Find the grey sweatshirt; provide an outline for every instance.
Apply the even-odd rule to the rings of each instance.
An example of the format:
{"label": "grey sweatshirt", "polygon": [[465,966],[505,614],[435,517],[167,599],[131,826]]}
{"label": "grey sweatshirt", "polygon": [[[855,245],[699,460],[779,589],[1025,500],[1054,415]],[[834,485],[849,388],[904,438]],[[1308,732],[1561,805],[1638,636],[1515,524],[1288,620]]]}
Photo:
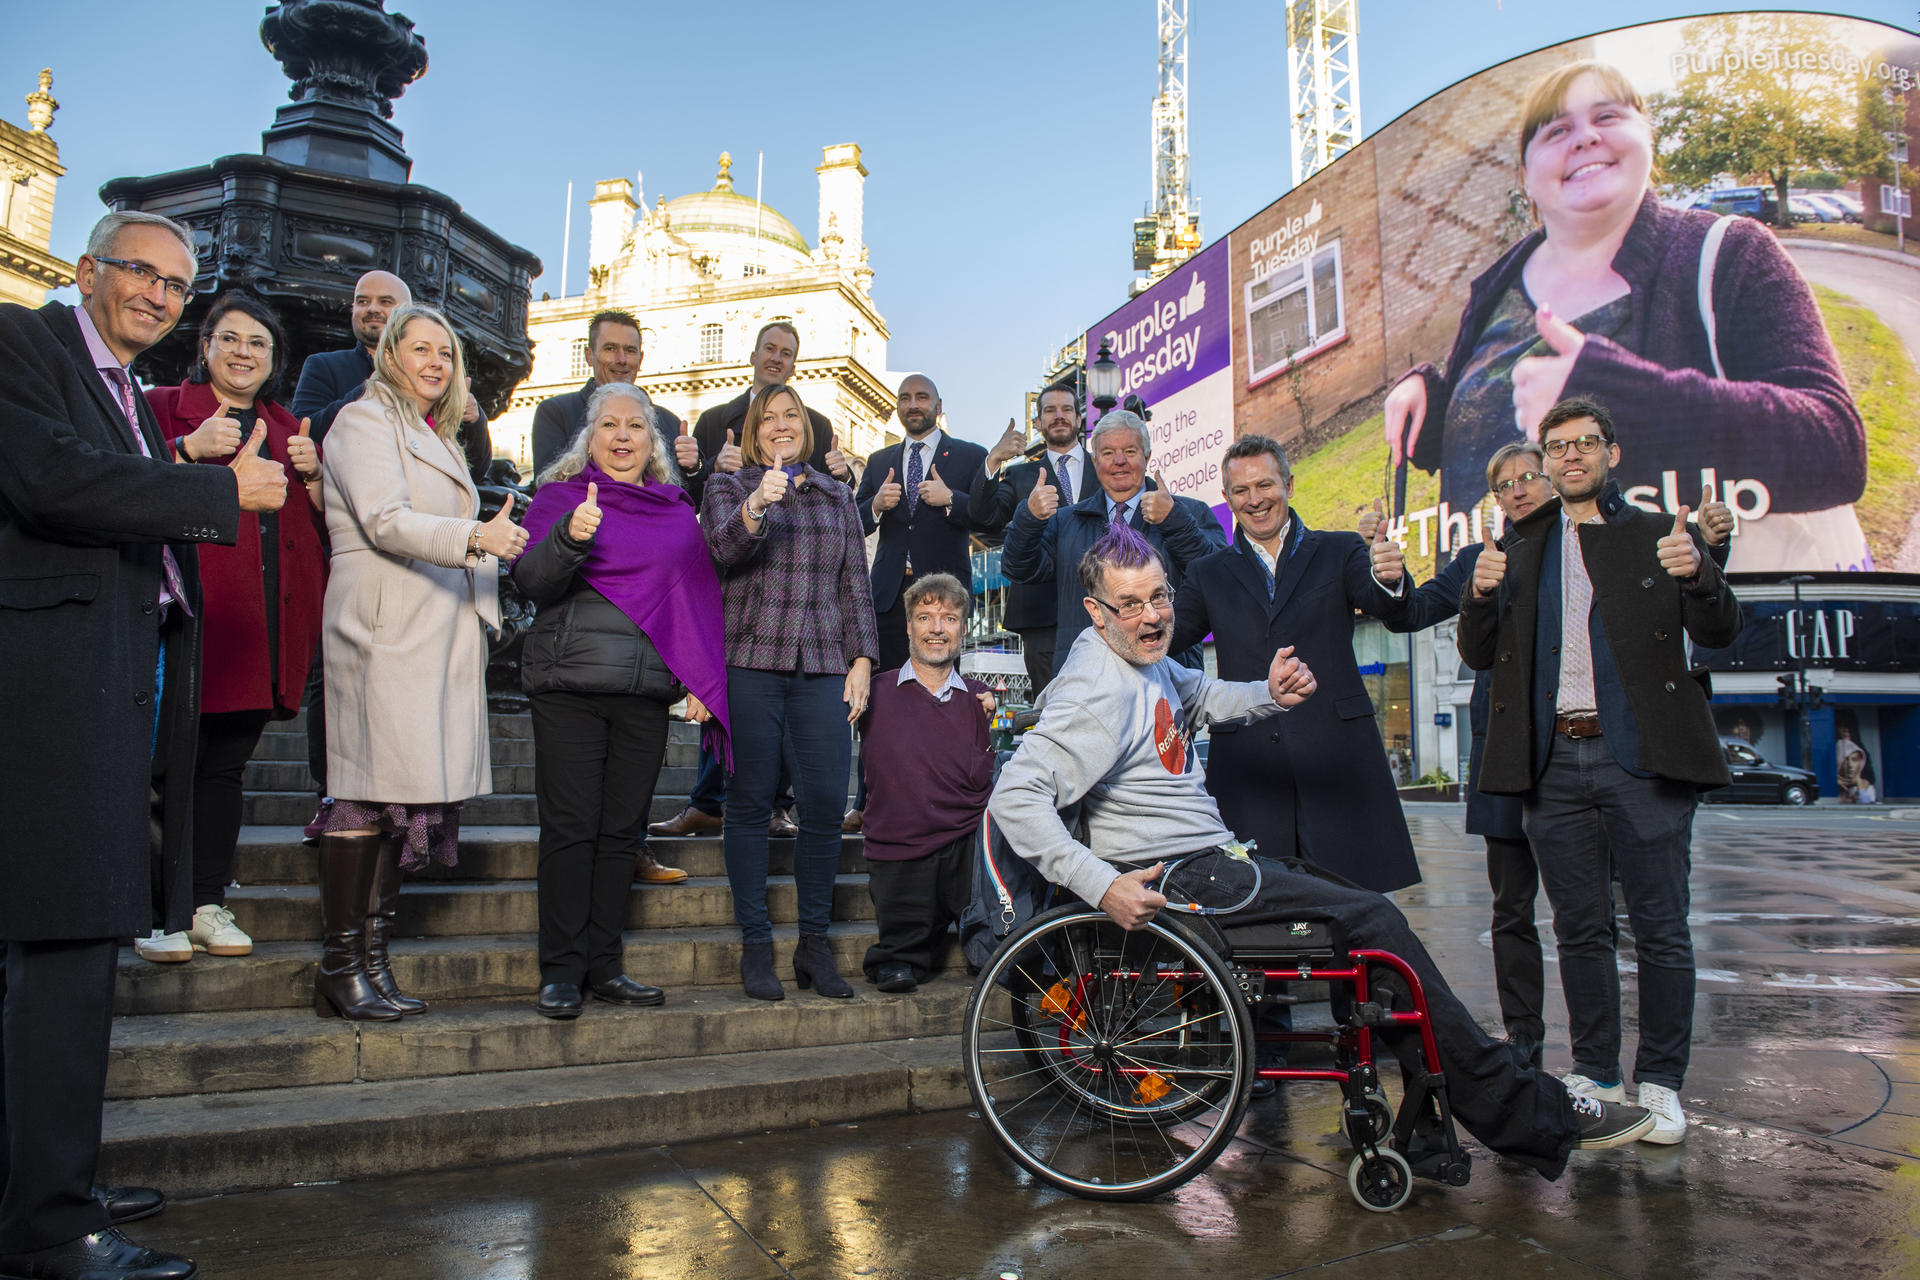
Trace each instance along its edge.
{"label": "grey sweatshirt", "polygon": [[[1096,628],[1079,634],[1058,672],[1039,700],[1040,718],[1002,770],[988,805],[1012,846],[1047,878],[1095,907],[1120,873],[1111,863],[1141,866],[1233,840],[1205,786],[1203,768],[1193,756],[1190,738],[1206,724],[1262,718],[1282,711],[1269,697],[1266,682],[1224,683],[1168,660],[1140,668],[1115,655]],[[1072,838],[1057,811],[1082,800],[1092,849]]]}

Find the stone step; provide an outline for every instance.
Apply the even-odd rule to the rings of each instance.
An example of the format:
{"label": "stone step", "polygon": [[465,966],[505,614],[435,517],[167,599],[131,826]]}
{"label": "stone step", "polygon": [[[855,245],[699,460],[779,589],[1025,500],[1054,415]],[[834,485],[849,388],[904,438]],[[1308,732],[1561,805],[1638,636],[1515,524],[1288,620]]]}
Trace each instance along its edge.
{"label": "stone step", "polygon": [[424,1014],[389,1023],[320,1019],[307,1010],[257,1010],[118,1019],[109,1062],[108,1097],[142,1098],[624,1063],[826,1045],[851,1045],[958,1032],[970,986],[964,975],[935,978],[910,997],[880,993],[852,970],[853,999],[827,1000],[799,991],[788,970],[788,998],[777,1003],[750,999],[734,983],[712,986],[666,985],[668,1003],[654,1008],[624,1008],[592,999],[576,1021],[554,1021],[536,1013],[531,992],[507,998],[436,1003]]}
{"label": "stone step", "polygon": [[[101,1181],[162,1186],[175,1198],[544,1157],[588,1154],[959,1106],[967,1102],[957,1035],[833,1045],[659,1060],[641,1069],[622,1063],[357,1083],[311,1085],[107,1103]],[[817,997],[790,995],[777,1019],[832,1016]],[[594,1025],[609,1006],[596,1006],[577,1022],[575,1035],[590,1039]]]}
{"label": "stone step", "polygon": [[[533,879],[537,870],[539,828],[528,826],[462,826],[459,864],[449,869],[436,864],[408,878],[421,881],[489,881]],[[302,844],[300,827],[242,827],[232,877],[242,885],[309,884],[317,882],[318,848]],[[725,876],[725,868],[719,836],[682,838],[649,838],[649,849],[659,861],[688,871],[691,876]],[[862,836],[842,836],[842,854],[839,870],[843,873],[865,873]],[[770,873],[782,875],[792,874],[792,839],[770,840]]]}
{"label": "stone step", "polygon": [[[538,925],[537,889],[533,881],[478,882],[412,882],[402,888],[395,936],[407,938],[536,933]],[[320,898],[317,885],[265,885],[228,890],[226,904],[237,924],[258,942],[318,940],[321,931]],[[633,885],[624,927],[631,929],[717,926],[733,922],[732,892],[724,877],[696,877],[676,886]],[[837,919],[871,919],[873,910],[865,875],[848,875],[836,879],[832,916]],[[769,917],[776,922],[794,921],[798,908],[792,876],[769,876],[767,887]]]}
{"label": "stone step", "polygon": [[[270,730],[262,736],[252,756],[254,762],[306,762],[308,757],[307,740],[304,733],[277,733]],[[532,738],[496,738],[490,744],[491,760],[494,765],[531,765],[535,762]],[[697,741],[669,741],[663,765],[670,768],[698,769],[699,753]],[[309,788],[310,780],[302,773],[297,783],[281,784],[296,789]],[[251,788],[266,786],[249,780],[246,785]]]}
{"label": "stone step", "polygon": [[[312,798],[313,781],[303,754],[298,760],[278,761],[253,760],[246,765],[243,774],[243,787],[252,793],[297,792]],[[491,776],[494,793],[503,795],[532,794],[535,784],[535,770],[532,763],[510,763],[495,759],[492,763]],[[657,775],[656,790],[683,796],[692,791],[698,768],[691,766],[664,766]]]}
{"label": "stone step", "polygon": [[[247,957],[198,956],[186,963],[154,964],[139,958],[130,946],[120,951],[115,1010],[120,1017],[242,1010],[310,1009],[314,973],[321,949],[317,938],[258,943]],[[391,943],[392,966],[401,990],[433,1003],[505,996],[532,996],[541,982],[534,934],[403,939]],[[629,931],[624,937],[624,968],[635,977],[666,988],[724,984],[738,981],[741,943],[738,928],[730,921],[709,927]],[[828,935],[843,973],[856,973],[877,935],[871,918],[833,923]],[[797,931],[789,922],[773,926],[776,970],[788,974]]]}

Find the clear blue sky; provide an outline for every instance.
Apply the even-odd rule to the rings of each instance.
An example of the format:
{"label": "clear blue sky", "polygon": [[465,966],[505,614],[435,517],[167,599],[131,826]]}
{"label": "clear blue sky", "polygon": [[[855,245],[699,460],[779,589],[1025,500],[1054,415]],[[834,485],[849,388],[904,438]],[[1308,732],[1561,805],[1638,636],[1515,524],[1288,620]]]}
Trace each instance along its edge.
{"label": "clear blue sky", "polygon": [[[891,368],[927,371],[941,385],[950,422],[961,435],[990,440],[1019,407],[1049,350],[1122,302],[1130,271],[1130,226],[1149,196],[1149,106],[1155,85],[1154,0],[981,0],[956,6],[869,2],[671,4],[639,0],[389,0],[426,38],[430,70],[395,106],[418,181],[450,193],[482,220],[544,259],[535,293],[558,290],[566,183],[576,186],[571,290],[584,283],[585,203],[595,180],[644,171],[648,198],[710,188],[719,151],[731,150],[740,186],[750,191],[755,152],[766,152],[765,200],[814,238],[821,145],[858,141],[870,171],[865,208],[877,303],[892,328]],[[53,130],[68,168],[56,209],[55,252],[76,257],[107,178],[194,166],[222,153],[253,152],[289,84],[257,39],[263,0],[63,0],[9,13],[0,61],[0,114],[20,125],[37,70],[51,65],[61,106]],[[1290,184],[1282,0],[1190,0],[1190,155],[1209,243],[1273,200]],[[1724,9],[1726,4],[1618,0],[1600,9],[1551,0],[1359,0],[1363,128],[1372,133],[1422,99],[1492,64],[1597,29]],[[1916,0],[1863,0],[1845,12],[1913,29]]]}

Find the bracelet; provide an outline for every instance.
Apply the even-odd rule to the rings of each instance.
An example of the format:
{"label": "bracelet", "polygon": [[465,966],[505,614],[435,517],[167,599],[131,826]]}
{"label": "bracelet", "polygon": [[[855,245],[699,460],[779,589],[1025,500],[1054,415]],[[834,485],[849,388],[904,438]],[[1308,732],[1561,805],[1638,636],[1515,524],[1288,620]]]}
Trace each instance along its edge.
{"label": "bracelet", "polygon": [[182,461],[190,464],[196,462],[186,447],[187,436],[180,436],[176,442],[176,451]]}
{"label": "bracelet", "polygon": [[484,526],[479,522],[475,522],[467,540],[467,556],[473,556],[479,554],[479,540]]}
{"label": "bracelet", "polygon": [[751,519],[757,522],[763,520],[765,516],[765,507],[756,512],[750,501],[744,504],[745,514]]}

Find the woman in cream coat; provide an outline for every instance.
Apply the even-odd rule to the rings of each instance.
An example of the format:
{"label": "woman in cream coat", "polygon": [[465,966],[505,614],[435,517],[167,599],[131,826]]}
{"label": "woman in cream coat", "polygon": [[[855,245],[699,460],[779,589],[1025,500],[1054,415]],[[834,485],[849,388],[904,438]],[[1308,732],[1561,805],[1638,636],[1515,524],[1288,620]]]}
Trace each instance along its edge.
{"label": "woman in cream coat", "polygon": [[491,521],[477,521],[478,495],[455,437],[468,396],[461,346],[442,314],[413,304],[394,313],[381,336],[364,396],[339,411],[324,451],[324,499],[332,556],[323,614],[323,652],[328,693],[328,777],[335,802],[323,817],[320,867],[324,949],[313,1001],[317,1015],[388,1021],[426,1006],[399,993],[387,964],[386,939],[393,923],[402,869],[456,861],[460,803],[491,790],[484,678],[487,626],[499,626],[498,558],[518,555],[526,540],[507,507]]}

